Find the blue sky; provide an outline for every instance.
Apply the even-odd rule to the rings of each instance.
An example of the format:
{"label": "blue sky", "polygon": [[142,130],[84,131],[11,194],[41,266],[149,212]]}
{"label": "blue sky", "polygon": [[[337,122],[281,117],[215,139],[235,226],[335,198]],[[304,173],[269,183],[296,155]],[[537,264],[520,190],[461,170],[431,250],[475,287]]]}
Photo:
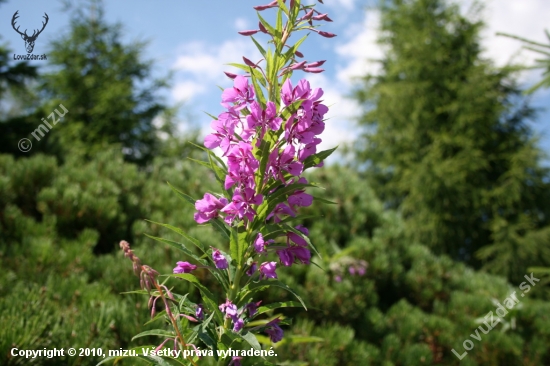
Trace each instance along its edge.
{"label": "blue sky", "polygon": [[[125,41],[143,40],[150,41],[143,57],[156,61],[155,74],[161,76],[172,70],[172,88],[165,93],[170,103],[183,102],[181,118],[201,127],[206,134],[211,120],[202,111],[216,115],[221,112],[219,86],[230,87],[231,81],[224,76],[223,71],[236,71],[223,63],[240,62],[243,55],[255,61],[260,58],[249,38],[238,35],[237,30],[257,29],[257,18],[252,6],[266,3],[270,0],[211,0],[195,1],[105,0],[105,13],[107,22],[122,22]],[[350,141],[355,135],[353,121],[358,109],[354,102],[346,97],[350,93],[354,78],[377,70],[376,63],[367,61],[382,57],[382,50],[375,44],[379,14],[369,6],[369,0],[326,0],[316,8],[328,14],[335,22],[323,25],[322,29],[339,35],[331,40],[311,33],[301,49],[309,61],[326,60],[324,74],[306,75],[314,87],[322,87],[325,91],[324,101],[331,106],[322,148],[328,148],[340,143]],[[499,30],[547,43],[542,30],[550,27],[550,0],[487,0],[483,15],[488,25],[483,35],[484,54],[500,66],[511,60],[532,63],[536,55],[520,49],[519,42],[494,35]],[[20,30],[40,28],[44,11],[49,15],[49,23],[36,42],[34,54],[46,53],[48,42],[67,30],[69,15],[62,11],[62,1],[10,0],[0,6],[0,33],[3,39],[16,54],[25,54],[24,42],[11,26],[11,18],[18,9]],[[541,138],[541,146],[550,154],[550,110],[540,114],[533,126]],[[550,90],[543,90],[533,96],[533,105],[541,108],[550,107]],[[536,72],[522,74],[521,82],[530,86],[539,76]],[[472,0],[459,0],[465,13]],[[39,66],[42,61],[31,61]],[[81,3],[73,0],[73,4]]]}

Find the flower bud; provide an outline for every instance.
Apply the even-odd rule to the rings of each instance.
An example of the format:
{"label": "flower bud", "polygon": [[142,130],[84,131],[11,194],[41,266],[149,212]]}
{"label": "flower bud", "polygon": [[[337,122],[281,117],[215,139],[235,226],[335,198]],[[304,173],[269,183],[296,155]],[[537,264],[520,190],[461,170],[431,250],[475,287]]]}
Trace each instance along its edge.
{"label": "flower bud", "polygon": [[259,32],[259,30],[246,30],[242,31],[239,31],[238,33],[244,36],[250,36],[255,34]]}
{"label": "flower bud", "polygon": [[252,61],[247,58],[243,56],[244,63],[248,66],[255,68],[256,66],[257,65],[252,62]]}
{"label": "flower bud", "polygon": [[326,61],[327,60],[319,60],[321,61],[317,61],[312,63],[307,64],[306,67],[318,67],[323,65]]}
{"label": "flower bud", "polygon": [[227,72],[224,71],[224,72],[226,75],[227,76],[231,79],[235,79],[237,76],[238,75],[233,73]]}
{"label": "flower bud", "polygon": [[324,69],[312,67],[307,67],[303,68],[304,71],[310,73],[320,73],[325,71]]}
{"label": "flower bud", "polygon": [[260,22],[259,23],[259,27],[260,31],[266,34],[270,34],[269,33],[265,26]]}

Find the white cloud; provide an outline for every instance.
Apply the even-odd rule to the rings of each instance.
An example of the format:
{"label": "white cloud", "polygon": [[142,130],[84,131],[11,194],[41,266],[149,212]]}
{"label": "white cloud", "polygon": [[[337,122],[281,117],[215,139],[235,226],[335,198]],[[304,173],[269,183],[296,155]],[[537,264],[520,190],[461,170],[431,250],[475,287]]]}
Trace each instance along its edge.
{"label": "white cloud", "polygon": [[228,80],[223,73],[223,71],[228,71],[236,73],[240,73],[238,69],[227,65],[227,63],[242,62],[243,55],[253,60],[260,59],[260,54],[252,43],[248,38],[243,37],[242,39],[237,39],[225,41],[220,45],[208,45],[202,42],[194,42],[182,45],[180,48],[183,52],[177,58],[173,66],[180,81],[176,81],[172,94],[176,101],[184,99],[190,99],[206,91],[206,86],[215,85],[218,80]]}
{"label": "white cloud", "polygon": [[383,54],[382,48],[376,43],[380,21],[380,12],[374,9],[369,9],[366,14],[362,22],[358,24],[351,25],[348,32],[351,36],[350,40],[336,48],[336,52],[347,65],[337,71],[337,79],[343,83],[349,83],[355,78],[363,76],[369,73],[375,74],[379,72],[380,66],[375,60],[382,58]]}
{"label": "white cloud", "polygon": [[192,98],[205,92],[206,90],[204,84],[199,82],[193,81],[184,81],[176,84],[172,90],[172,97],[177,101],[186,101]]}
{"label": "white cloud", "polygon": [[247,30],[249,26],[248,20],[244,18],[240,17],[238,17],[237,19],[236,17],[234,24],[235,28],[239,31],[243,30]]}
{"label": "white cloud", "polygon": [[[321,136],[323,142],[318,146],[318,151],[329,149],[347,142],[352,141],[354,137],[353,130],[353,121],[357,115],[359,109],[356,102],[345,97],[348,88],[343,84],[330,79],[323,74],[307,74],[306,78],[310,83],[312,88],[321,87],[324,92],[322,99],[324,104],[329,107],[329,111],[325,117],[327,119],[325,123],[325,130]],[[329,163],[337,160],[340,156],[336,155],[330,158],[326,161]]]}
{"label": "white cloud", "polygon": [[328,0],[324,3],[328,6],[336,8],[343,8],[348,11],[353,10],[355,4],[355,0]]}
{"label": "white cloud", "polygon": [[487,55],[492,59],[496,61],[497,65],[504,65],[517,54],[519,59],[513,61],[523,61],[528,63],[532,63],[536,57],[535,53],[524,50],[518,55],[518,52],[521,47],[521,43],[516,40],[501,36],[496,36],[497,32],[507,33],[544,43],[549,43],[543,32],[545,27],[548,27],[548,21],[550,18],[550,1],[546,0],[525,0],[517,1],[487,0],[487,7],[485,11],[485,16],[488,26],[483,35]]}

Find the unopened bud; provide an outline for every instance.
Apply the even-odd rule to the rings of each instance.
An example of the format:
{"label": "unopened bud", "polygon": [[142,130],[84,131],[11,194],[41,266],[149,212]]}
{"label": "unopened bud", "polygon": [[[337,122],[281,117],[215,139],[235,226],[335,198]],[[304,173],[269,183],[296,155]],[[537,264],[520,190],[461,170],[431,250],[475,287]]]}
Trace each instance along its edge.
{"label": "unopened bud", "polygon": [[325,69],[310,67],[306,67],[302,69],[305,70],[303,71],[310,73],[320,73],[326,70],[323,70]]}
{"label": "unopened bud", "polygon": [[318,67],[323,65],[326,61],[327,60],[319,60],[321,61],[317,61],[312,63],[307,64],[306,67]]}
{"label": "unopened bud", "polygon": [[324,37],[328,38],[332,38],[336,36],[336,34],[328,32],[322,31],[318,31],[319,34]]}
{"label": "unopened bud", "polygon": [[260,20],[259,25],[259,27],[260,31],[266,34],[269,34],[268,30],[266,28]]}
{"label": "unopened bud", "polygon": [[320,14],[316,16],[313,16],[312,19],[315,20],[319,21],[322,20],[329,22],[332,22],[332,19],[329,18],[327,13],[323,14]]}
{"label": "unopened bud", "polygon": [[252,61],[247,58],[243,56],[243,59],[246,65],[251,67],[255,68],[256,66]]}
{"label": "unopened bud", "polygon": [[289,69],[290,68],[292,70],[303,69],[305,65],[306,61],[301,61],[301,62],[290,65]]}
{"label": "unopened bud", "polygon": [[224,71],[224,72],[226,75],[227,76],[231,79],[235,79],[237,76],[238,75],[233,73],[227,72]]}
{"label": "unopened bud", "polygon": [[246,30],[242,31],[239,31],[238,33],[244,36],[250,36],[255,34],[259,32],[259,30]]}

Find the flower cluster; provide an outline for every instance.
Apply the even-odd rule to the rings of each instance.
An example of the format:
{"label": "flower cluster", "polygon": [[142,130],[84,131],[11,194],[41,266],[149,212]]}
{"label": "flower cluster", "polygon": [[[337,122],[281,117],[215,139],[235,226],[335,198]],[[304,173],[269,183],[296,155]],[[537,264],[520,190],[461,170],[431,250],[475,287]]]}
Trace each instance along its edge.
{"label": "flower cluster", "polygon": [[[197,248],[191,250],[184,245],[159,238],[154,239],[176,246],[195,262],[178,261],[170,276],[189,282],[201,292],[202,304],[193,303],[185,296],[174,294],[164,285],[159,284],[156,279],[158,273],[141,264],[127,247],[124,251],[140,271],[144,288],[150,292],[152,283],[156,289],[150,300],[151,316],[155,316],[156,304],[159,298],[164,302],[166,315],[174,330],[174,347],[195,347],[192,342],[208,339],[228,346],[238,337],[255,347],[260,347],[248,333],[265,332],[274,343],[284,338],[281,326],[285,322],[279,317],[258,321],[259,326],[252,327],[251,320],[266,311],[289,306],[305,306],[301,298],[278,279],[277,264],[287,267],[297,264],[311,264],[309,230],[302,225],[289,225],[293,221],[300,221],[299,208],[312,205],[314,197],[305,191],[309,187],[315,187],[302,175],[308,168],[323,166],[323,160],[336,149],[318,152],[328,107],[322,101],[323,89],[312,88],[307,80],[303,79],[293,83],[291,79],[293,72],[320,73],[325,60],[312,62],[296,60],[305,56],[297,49],[306,36],[291,46],[287,44],[292,33],[298,31],[311,31],[331,39],[335,34],[319,30],[314,22],[332,22],[328,15],[315,11],[315,4],[304,4],[299,0],[275,0],[268,4],[254,7],[259,12],[273,8],[277,9],[277,22],[272,26],[259,15],[259,29],[238,32],[251,37],[264,58],[256,63],[243,56],[244,64],[232,64],[245,72],[240,74],[225,73],[233,82],[232,86],[223,90],[220,103],[224,109],[211,123],[212,132],[205,137],[203,149],[208,156],[208,161],[199,162],[212,170],[221,187],[221,193],[205,193],[202,198],[196,199],[176,190],[181,197],[195,207],[194,220],[199,224],[211,224],[229,243],[229,251],[205,245],[199,240],[169,225],[161,225],[178,233]],[[253,301],[257,291],[275,284],[290,291],[300,302],[283,302],[260,307],[260,302]],[[225,291],[225,302],[219,305],[219,297],[211,293],[193,273],[199,269],[207,269]],[[272,38],[268,43],[274,46],[267,51],[252,37],[258,32]],[[229,364],[240,365],[240,357],[234,357]],[[200,323],[199,327],[188,327],[186,321]],[[158,347],[163,347],[167,340]]]}

